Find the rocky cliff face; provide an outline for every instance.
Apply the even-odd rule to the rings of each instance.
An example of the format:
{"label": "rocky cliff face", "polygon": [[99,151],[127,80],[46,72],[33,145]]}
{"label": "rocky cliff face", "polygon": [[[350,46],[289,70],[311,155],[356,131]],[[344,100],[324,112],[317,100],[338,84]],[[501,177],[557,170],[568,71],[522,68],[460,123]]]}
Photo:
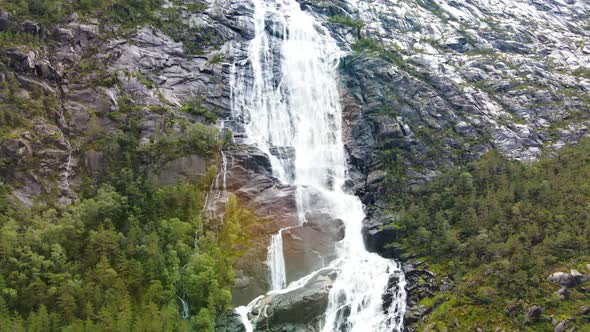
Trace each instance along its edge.
{"label": "rocky cliff face", "polygon": [[588,6],[578,1],[559,2],[539,1],[479,1],[473,2],[447,1],[325,1],[304,3],[328,18],[328,24],[343,46],[352,52],[342,60],[342,83],[349,115],[346,121],[350,128],[347,147],[353,169],[365,174],[365,188],[384,176],[379,172],[366,176],[387,163],[384,152],[391,150],[407,168],[406,175],[419,181],[433,176],[438,168],[473,159],[494,148],[512,158],[528,162],[536,159],[543,147],[557,147],[577,141],[587,133],[590,48],[588,44]]}
{"label": "rocky cliff face", "polygon": [[[239,38],[239,33],[225,25],[234,18],[230,14],[226,15],[220,7],[213,6],[204,11],[193,12],[180,5],[176,9],[186,27],[214,36],[215,41],[201,44],[201,54],[190,54],[184,45],[151,26],[139,27],[133,31],[115,33],[111,27],[72,15],[67,21],[52,27],[43,27],[29,20],[16,28],[39,39],[36,45],[9,45],[1,49],[2,67],[0,78],[5,87],[1,97],[8,112],[22,108],[26,113],[16,124],[3,123],[1,143],[3,180],[12,186],[14,195],[29,206],[35,202],[45,204],[66,203],[74,199],[84,181],[99,178],[107,173],[111,161],[109,147],[94,141],[105,135],[113,137],[122,132],[137,131],[140,145],[148,149],[164,139],[181,137],[194,122],[206,122],[202,115],[206,112],[222,114],[229,109],[229,93],[222,58],[228,52],[222,41]],[[163,183],[171,183],[203,173],[214,161],[203,157],[196,151],[186,151],[175,155],[154,155],[144,164],[153,180]],[[191,101],[197,101],[200,113],[180,111],[180,107]],[[3,12],[4,26],[21,24]]]}
{"label": "rocky cliff face", "polygon": [[[320,18],[347,52],[340,63],[342,101],[344,108],[345,140],[352,180],[349,187],[370,206],[364,235],[370,248],[389,257],[403,257],[401,250],[383,245],[396,237],[395,231],[382,228],[392,217],[383,212],[383,196],[435,177],[440,169],[472,160],[493,149],[526,163],[536,159],[544,147],[559,147],[587,136],[590,107],[590,6],[582,0],[554,1],[475,0],[471,1],[405,0],[349,1],[301,1],[301,5]],[[245,54],[240,45],[253,37],[252,7],[246,0],[209,1],[205,10],[194,10],[184,3],[174,5],[185,29],[191,29],[201,49],[199,55],[153,26],[143,26],[123,35],[111,32],[114,28],[74,16],[49,30],[36,22],[17,22],[20,31],[45,41],[36,45],[4,45],[0,50],[0,79],[3,122],[0,138],[0,176],[24,204],[68,204],[87,183],[106,175],[118,147],[97,143],[97,138],[135,131],[146,151],[169,139],[182,139],[195,123],[208,123],[205,114],[213,113],[222,119],[230,119],[230,65]],[[226,187],[271,222],[258,230],[267,236],[295,219],[294,189],[280,184],[270,174],[268,160],[254,149],[237,148],[227,154]],[[146,154],[145,168],[154,181],[171,184],[205,172],[208,165],[222,165],[217,156],[204,156],[192,150],[175,153]],[[267,289],[264,261],[267,242],[250,250],[239,264],[236,292],[242,303]],[[415,262],[407,262],[410,305],[435,288],[432,276]],[[297,241],[301,233],[322,232],[324,225],[293,231],[287,244],[293,260],[304,259],[305,250]],[[0,31],[16,22],[7,14],[0,11]],[[183,112],[181,107],[192,101],[199,105],[199,112]],[[17,120],[7,116],[17,110],[25,110]],[[281,308],[274,308],[275,315],[263,319],[273,320],[281,314]],[[237,138],[241,135],[240,127],[230,124]],[[421,315],[417,306],[409,313]]]}

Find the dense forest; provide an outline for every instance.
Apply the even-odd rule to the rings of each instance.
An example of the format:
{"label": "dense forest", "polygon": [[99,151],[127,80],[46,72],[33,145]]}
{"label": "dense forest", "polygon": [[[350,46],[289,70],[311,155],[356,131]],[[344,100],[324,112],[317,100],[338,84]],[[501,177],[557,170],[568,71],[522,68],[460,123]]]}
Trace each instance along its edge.
{"label": "dense forest", "polygon": [[440,278],[450,277],[457,287],[423,300],[423,305],[434,309],[429,322],[450,329],[473,329],[477,327],[499,326],[513,330],[531,323],[530,330],[553,330],[549,321],[527,322],[523,314],[532,304],[544,307],[546,317],[553,316],[557,320],[579,317],[574,323],[588,328],[590,321],[588,314],[578,314],[589,301],[588,289],[583,287],[571,288],[568,298],[562,299],[556,292],[559,287],[546,280],[552,272],[576,269],[586,274],[590,250],[590,144],[587,140],[578,146],[566,147],[531,165],[508,160],[495,151],[490,152],[480,160],[449,171],[432,182],[414,191],[410,190],[391,199],[392,213],[401,209],[396,215],[396,221],[389,226],[400,232],[400,242],[409,254],[421,257]]}
{"label": "dense forest", "polygon": [[[11,156],[0,155],[0,308],[0,331],[212,331],[217,316],[230,306],[234,278],[233,263],[249,240],[247,225],[256,222],[253,214],[243,208],[237,198],[231,195],[226,205],[224,219],[214,218],[202,213],[207,192],[218,171],[213,166],[202,176],[173,185],[160,185],[148,176],[153,167],[192,153],[214,161],[222,143],[217,130],[194,120],[191,116],[204,117],[206,122],[215,122],[216,116],[201,107],[198,101],[189,101],[179,110],[178,125],[183,129],[180,134],[162,133],[157,141],[140,145],[139,109],[162,113],[172,111],[168,106],[144,105],[137,97],[123,93],[117,100],[118,110],[107,116],[118,124],[108,131],[101,127],[98,111],[92,113],[87,133],[71,141],[79,151],[99,151],[107,162],[100,176],[94,176],[83,166],[80,171],[82,183],[76,186],[76,200],[67,206],[57,202],[58,192],[44,192],[32,206],[23,205],[11,192],[18,184],[12,178],[18,160]],[[96,20],[105,38],[125,35],[144,25],[156,26],[184,44],[187,52],[198,52],[203,41],[181,22],[180,7],[162,8],[162,1],[103,0],[59,1],[36,0],[32,1],[0,1],[0,8],[11,16],[0,30],[0,49],[19,47],[41,49],[53,42],[47,32],[77,15],[82,20]],[[37,119],[57,122],[61,111],[59,96],[31,91],[33,99],[21,93],[22,87],[5,63],[0,63],[0,68],[8,73],[2,77],[0,96],[0,141],[17,137]],[[95,62],[84,59],[67,73],[74,83],[85,75],[96,74],[91,86],[116,85],[116,75],[110,75]],[[40,31],[24,31],[22,26],[31,19]],[[33,131],[33,138],[46,145],[51,139]],[[190,2],[190,10],[199,11],[205,8],[203,4]],[[40,161],[33,158],[29,167],[37,167]],[[154,84],[141,77],[146,85]]]}
{"label": "dense forest", "polygon": [[253,216],[241,207],[234,196],[228,201],[224,220],[201,217],[201,211],[211,178],[216,173],[213,167],[208,176],[190,183],[159,187],[135,179],[121,178],[132,173],[122,168],[112,179],[64,210],[45,207],[26,208],[13,200],[3,186],[0,198],[0,306],[0,331],[133,331],[169,331],[188,330],[213,331],[215,317],[230,305],[233,280],[232,263],[239,254],[239,244],[247,244],[248,239],[240,226],[254,221]]}

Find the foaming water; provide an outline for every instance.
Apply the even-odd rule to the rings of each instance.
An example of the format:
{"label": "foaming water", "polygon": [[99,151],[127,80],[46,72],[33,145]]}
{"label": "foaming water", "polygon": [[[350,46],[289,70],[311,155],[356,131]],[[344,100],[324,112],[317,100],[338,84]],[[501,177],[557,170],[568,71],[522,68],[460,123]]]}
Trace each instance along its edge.
{"label": "foaming water", "polygon": [[[232,109],[234,118],[243,121],[246,143],[256,146],[269,156],[274,174],[282,182],[298,186],[297,195],[300,222],[304,223],[306,209],[317,205],[306,203],[311,199],[321,199],[322,208],[327,209],[330,215],[343,221],[346,229],[344,239],[337,244],[336,259],[328,263],[328,267],[338,271],[330,296],[322,331],[394,331],[403,329],[403,315],[405,311],[405,279],[397,263],[366,251],[361,233],[362,221],[365,217],[362,202],[355,196],[343,191],[347,168],[342,137],[342,113],[338,91],[337,67],[341,52],[327,30],[317,22],[313,16],[303,11],[296,0],[254,0],[255,37],[248,46],[248,59],[234,65],[232,83]],[[281,230],[271,238],[267,262],[270,271],[271,293],[284,291],[303,286],[315,272],[287,286],[286,282]],[[246,307],[240,307],[238,311],[244,318],[255,301]]]}

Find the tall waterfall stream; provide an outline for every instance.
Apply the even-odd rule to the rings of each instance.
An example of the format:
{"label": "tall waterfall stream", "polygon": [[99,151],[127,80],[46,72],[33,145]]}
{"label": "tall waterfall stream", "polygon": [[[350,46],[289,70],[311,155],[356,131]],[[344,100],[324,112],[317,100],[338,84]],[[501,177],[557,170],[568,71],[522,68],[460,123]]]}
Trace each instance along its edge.
{"label": "tall waterfall stream", "polygon": [[[337,64],[342,53],[328,31],[308,13],[302,10],[297,0],[254,0],[255,37],[248,44],[248,59],[234,64],[231,86],[233,118],[242,120],[245,131],[245,143],[255,146],[267,154],[271,161],[273,175],[283,182],[297,186],[298,212],[300,224],[305,223],[306,199],[312,199],[309,192],[319,193],[323,206],[327,206],[331,215],[342,220],[345,226],[345,238],[336,244],[336,258],[325,264],[339,271],[329,295],[329,304],[321,327],[322,331],[402,331],[406,295],[404,290],[405,280],[398,263],[366,251],[361,232],[364,210],[359,198],[344,191],[347,169],[344,147],[342,140],[342,113],[337,82]],[[302,286],[311,275],[287,284],[281,231],[273,236],[269,248],[267,263],[271,274],[270,292],[280,292]],[[398,284],[391,305],[384,309],[383,296],[390,286],[390,275],[398,273]],[[242,317],[248,331],[254,330],[247,318],[249,307],[241,307],[236,310]]]}

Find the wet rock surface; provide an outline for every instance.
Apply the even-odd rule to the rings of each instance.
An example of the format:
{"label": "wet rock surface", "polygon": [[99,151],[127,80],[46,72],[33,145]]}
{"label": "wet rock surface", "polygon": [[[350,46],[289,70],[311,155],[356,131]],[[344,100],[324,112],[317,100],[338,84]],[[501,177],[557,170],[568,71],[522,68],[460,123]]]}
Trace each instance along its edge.
{"label": "wet rock surface", "polygon": [[273,331],[320,331],[320,320],[326,309],[328,304],[328,297],[332,284],[336,277],[336,271],[332,269],[327,268],[319,271],[305,283],[302,287],[281,293],[271,293],[259,299],[249,315],[252,322],[256,330]]}
{"label": "wet rock surface", "polygon": [[228,310],[217,318],[215,327],[215,331],[220,332],[246,332],[246,329],[242,322],[239,314],[233,310]]}
{"label": "wet rock surface", "polygon": [[[245,206],[250,207],[263,222],[257,225],[255,230],[256,236],[259,240],[239,259],[236,265],[236,284],[233,291],[233,304],[238,305],[245,305],[258,296],[267,292],[269,288],[269,274],[266,262],[267,253],[271,235],[278,232],[281,228],[295,226],[299,224],[296,199],[296,187],[282,184],[276,178],[272,177],[272,171],[270,161],[264,153],[253,147],[245,147],[236,150],[226,151],[226,170],[221,172],[226,182],[226,189],[237,195]],[[217,203],[217,209],[222,212],[224,201],[220,199]]]}
{"label": "wet rock surface", "polygon": [[[283,184],[272,176],[271,163],[267,156],[259,150],[251,146],[225,152],[227,169],[224,174],[227,190],[237,195],[245,205],[251,208],[264,222],[256,226],[257,243],[244,254],[237,262],[236,283],[233,293],[233,304],[238,305],[245,305],[258,296],[267,292],[270,287],[269,270],[266,262],[271,235],[277,233],[282,227],[283,253],[285,262],[287,283],[295,281],[329,264],[335,257],[336,243],[344,238],[345,232],[343,221],[331,215],[328,206],[322,206],[327,201],[321,198],[322,193],[308,188],[303,199],[304,209],[311,212],[306,213],[301,220],[298,214],[297,190],[295,186]],[[223,211],[223,201],[219,201],[218,210]]]}

